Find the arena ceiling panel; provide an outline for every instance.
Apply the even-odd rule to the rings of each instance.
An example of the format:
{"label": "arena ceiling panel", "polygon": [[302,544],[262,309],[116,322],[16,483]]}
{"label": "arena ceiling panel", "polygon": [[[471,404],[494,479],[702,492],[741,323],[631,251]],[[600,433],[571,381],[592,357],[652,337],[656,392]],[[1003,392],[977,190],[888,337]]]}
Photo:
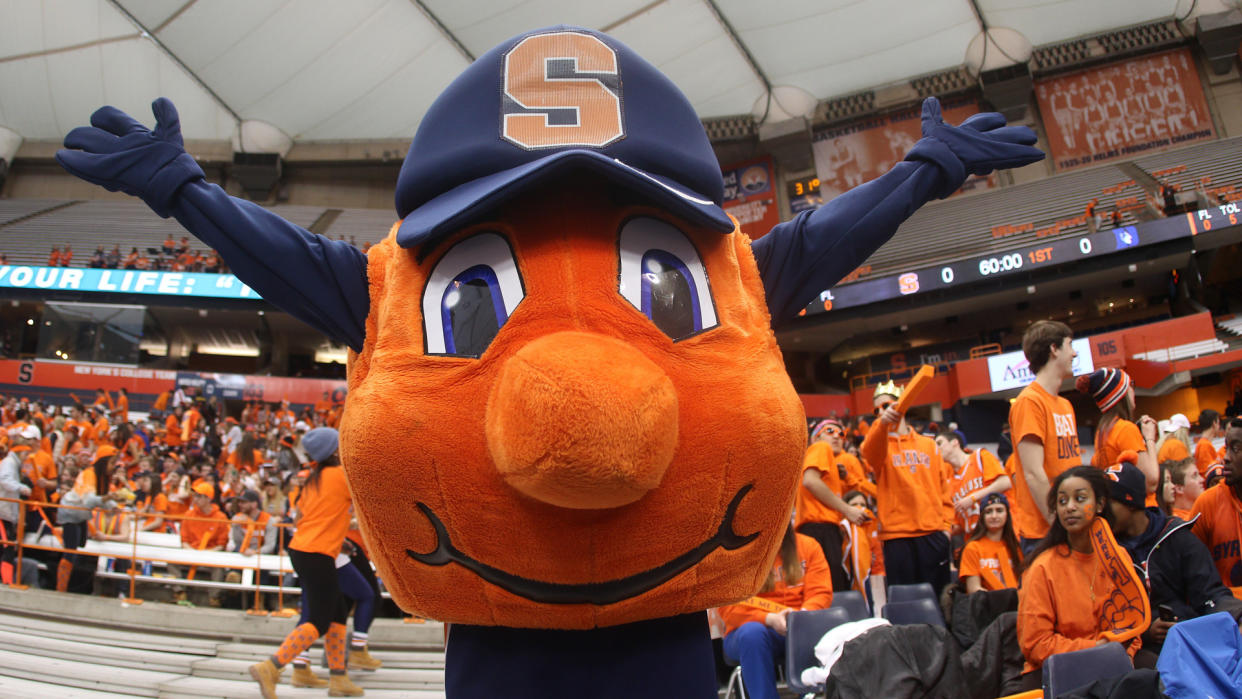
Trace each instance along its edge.
{"label": "arena ceiling panel", "polygon": [[[178,105],[187,139],[230,139],[242,119],[269,122],[296,141],[409,139],[433,98],[473,59],[504,39],[525,30],[564,22],[604,30],[622,40],[669,75],[684,90],[702,118],[753,113],[775,119],[821,100],[964,64],[968,47],[986,27],[1018,30],[1033,47],[1188,13],[1191,0],[785,0],[614,0],[586,3],[573,0],[193,0],[60,0],[56,1],[0,0],[0,124],[29,140],[59,139],[100,105],[111,104],[149,120],[149,102],[166,95]],[[780,104],[768,103],[769,86],[777,88]]]}

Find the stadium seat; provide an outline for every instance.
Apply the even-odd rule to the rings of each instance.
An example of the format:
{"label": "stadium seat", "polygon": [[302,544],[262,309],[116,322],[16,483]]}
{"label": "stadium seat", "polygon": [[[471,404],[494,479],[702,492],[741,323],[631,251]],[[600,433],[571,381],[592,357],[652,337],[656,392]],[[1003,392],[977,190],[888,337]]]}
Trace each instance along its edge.
{"label": "stadium seat", "polygon": [[901,602],[924,599],[936,600],[936,594],[930,583],[919,583],[918,584],[898,585],[889,585],[887,592],[887,598],[889,602]]}
{"label": "stadium seat", "polygon": [[846,608],[833,606],[827,609],[794,612],[789,614],[787,621],[786,650],[785,664],[787,683],[789,689],[799,694],[816,693],[822,690],[823,686],[808,686],[801,683],[801,674],[804,669],[818,664],[814,649],[819,640],[831,629],[852,620]]}
{"label": "stadium seat", "polygon": [[1133,670],[1132,661],[1120,643],[1108,643],[1108,644],[1076,651],[1052,655],[1045,660],[1042,667],[1042,683],[1046,697],[1056,697],[1075,689],[1083,687],[1095,681],[1120,676]]}
{"label": "stadium seat", "polygon": [[855,589],[838,592],[834,592],[831,608],[843,608],[847,612],[850,621],[856,621],[870,617],[871,613],[863,594]]}
{"label": "stadium seat", "polygon": [[943,627],[945,626],[943,615],[937,603],[930,599],[925,598],[898,602],[891,602],[885,605],[881,615],[895,625],[920,624],[928,624]]}

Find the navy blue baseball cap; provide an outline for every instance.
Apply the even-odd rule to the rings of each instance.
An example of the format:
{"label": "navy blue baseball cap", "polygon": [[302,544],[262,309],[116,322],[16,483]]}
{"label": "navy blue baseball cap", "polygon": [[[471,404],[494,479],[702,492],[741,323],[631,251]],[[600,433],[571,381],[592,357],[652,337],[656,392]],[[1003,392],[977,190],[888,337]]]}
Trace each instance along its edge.
{"label": "navy blue baseball cap", "polygon": [[400,171],[396,191],[396,210],[403,220],[397,234],[398,245],[408,248],[434,241],[485,216],[497,206],[568,170],[590,171],[693,223],[729,234],[735,224],[722,209],[723,185],[720,167],[697,114],[681,91],[661,72],[613,37],[581,27],[557,26],[528,32],[508,40],[477,59],[443,91],[424,116]]}

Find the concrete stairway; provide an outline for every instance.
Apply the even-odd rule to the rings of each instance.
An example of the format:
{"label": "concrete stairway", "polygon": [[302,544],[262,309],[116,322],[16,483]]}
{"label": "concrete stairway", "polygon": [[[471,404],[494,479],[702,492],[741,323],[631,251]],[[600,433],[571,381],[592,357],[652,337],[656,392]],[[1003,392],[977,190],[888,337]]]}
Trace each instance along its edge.
{"label": "concrete stairway", "polygon": [[[257,687],[246,672],[249,665],[269,655],[295,620],[248,616],[240,612],[215,609],[195,609],[152,603],[129,607],[114,599],[61,594],[37,590],[18,591],[0,588],[0,697],[19,699],[130,697],[198,698],[207,697],[258,697]],[[407,697],[411,699],[444,699],[443,627],[436,623],[413,625],[382,618],[370,630],[371,653],[385,663],[378,672],[351,672],[351,676],[369,697]],[[279,690],[280,697],[322,697],[325,690],[295,689],[284,683]],[[317,666],[321,652],[317,647],[311,654]],[[316,666],[316,673],[326,677],[327,671]]]}

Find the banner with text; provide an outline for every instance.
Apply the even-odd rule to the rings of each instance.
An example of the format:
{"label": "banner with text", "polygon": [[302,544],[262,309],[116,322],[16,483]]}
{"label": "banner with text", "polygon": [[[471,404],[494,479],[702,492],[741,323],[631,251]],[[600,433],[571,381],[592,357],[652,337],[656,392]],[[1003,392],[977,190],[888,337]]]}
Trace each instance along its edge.
{"label": "banner with text", "polygon": [[[823,199],[827,201],[883,174],[900,162],[921,137],[921,106],[903,111],[869,119],[818,133],[812,147],[817,175],[820,180]],[[957,125],[981,109],[973,100],[942,103],[943,120],[947,123]],[[994,183],[993,177],[970,176],[961,190],[991,187]]]}
{"label": "banner with text", "polygon": [[753,240],[764,235],[781,221],[775,186],[774,165],[771,156],[722,168],[724,190],[723,209],[738,220],[741,230]]}
{"label": "banner with text", "polygon": [[1035,90],[1055,165],[1058,170],[1067,170],[1140,155],[1191,142],[1211,139],[1216,135],[1190,49],[1178,49],[1036,82]]}
{"label": "banner with text", "polygon": [[0,265],[0,288],[34,289],[55,291],[105,292],[169,296],[181,296],[260,300],[259,295],[231,274],[148,271],[68,267]]}
{"label": "banner with text", "polygon": [[[1033,382],[1036,375],[1030,371],[1029,363],[1021,350],[987,357],[988,372],[992,391],[999,391],[1023,387]],[[1087,337],[1072,340],[1071,345],[1076,354],[1072,363],[1073,376],[1078,376],[1095,371],[1090,341]]]}

